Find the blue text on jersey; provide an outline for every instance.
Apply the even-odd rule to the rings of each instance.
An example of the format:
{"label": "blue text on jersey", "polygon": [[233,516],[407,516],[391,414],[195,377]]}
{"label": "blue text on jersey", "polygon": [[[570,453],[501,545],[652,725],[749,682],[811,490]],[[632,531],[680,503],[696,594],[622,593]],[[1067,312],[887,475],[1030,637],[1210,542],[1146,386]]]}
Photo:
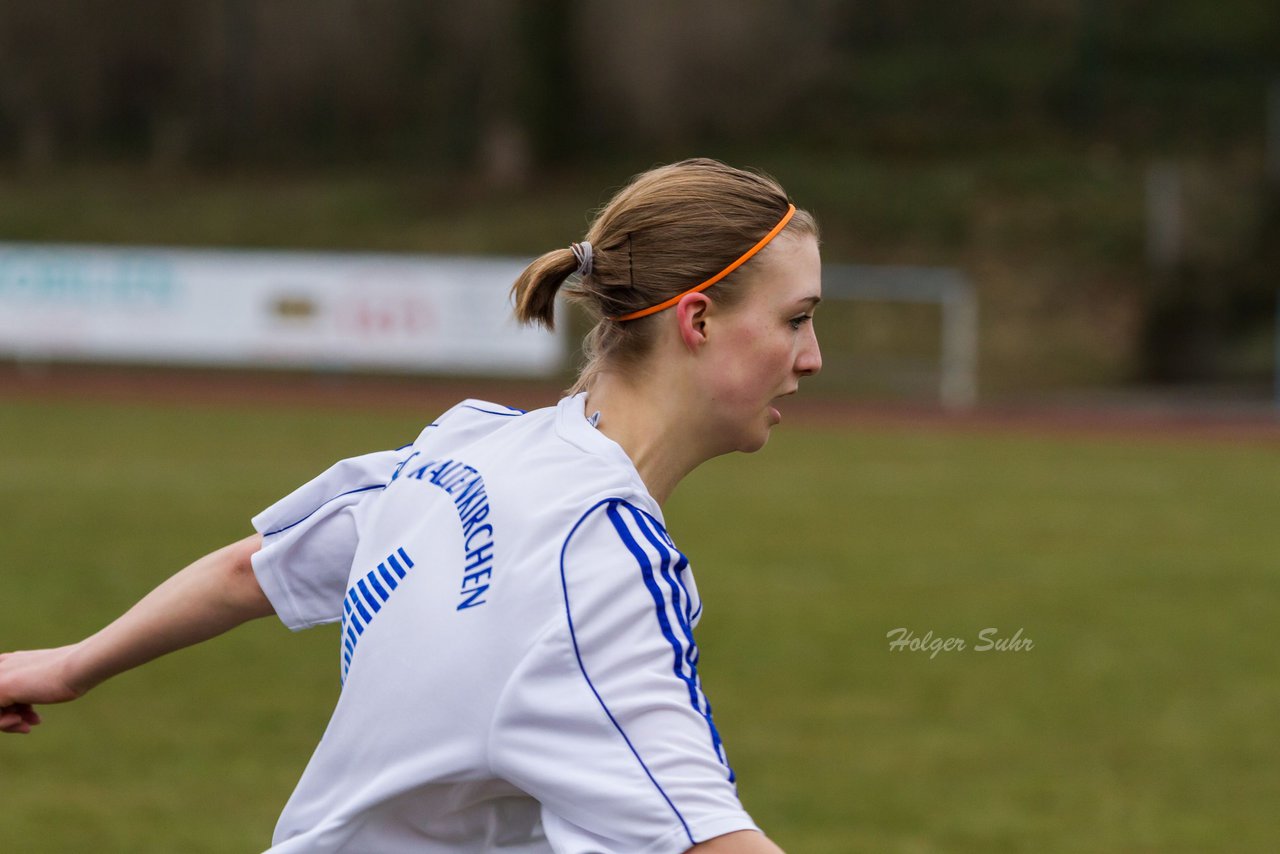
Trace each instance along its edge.
{"label": "blue text on jersey", "polygon": [[461,601],[455,608],[459,611],[486,604],[485,593],[489,590],[494,568],[495,528],[489,519],[491,511],[485,483],[478,470],[459,461],[447,459],[431,461],[415,468],[399,467],[393,477],[393,481],[403,476],[407,479],[424,480],[440,488],[452,498],[461,523],[464,542],[464,567],[459,589]]}

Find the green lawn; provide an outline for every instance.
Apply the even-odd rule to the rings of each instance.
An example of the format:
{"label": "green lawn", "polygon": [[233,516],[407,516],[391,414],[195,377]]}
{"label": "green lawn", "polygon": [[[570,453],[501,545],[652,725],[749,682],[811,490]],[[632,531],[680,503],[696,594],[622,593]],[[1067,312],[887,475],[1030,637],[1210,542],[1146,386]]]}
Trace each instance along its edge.
{"label": "green lawn", "polygon": [[[1275,851],[1280,838],[1271,810],[1280,799],[1280,648],[1272,634],[1280,616],[1280,452],[1274,448],[1128,440],[1014,438],[862,429],[802,428],[789,422],[761,455],[714,460],[681,487],[666,510],[671,533],[693,560],[707,611],[699,630],[703,675],[749,811],[790,852],[1001,852]],[[183,563],[249,531],[248,516],[342,456],[407,442],[434,412],[152,407],[0,401],[0,649],[60,644],[90,633]],[[270,620],[105,684],[77,704],[46,709],[46,724],[28,738],[0,738],[0,840],[14,852],[241,852],[261,849],[326,720],[338,687],[336,634],[325,629],[294,636]],[[941,653],[891,651],[885,634],[896,627],[965,639],[968,649]],[[1033,639],[1031,650],[975,652],[979,630]]]}

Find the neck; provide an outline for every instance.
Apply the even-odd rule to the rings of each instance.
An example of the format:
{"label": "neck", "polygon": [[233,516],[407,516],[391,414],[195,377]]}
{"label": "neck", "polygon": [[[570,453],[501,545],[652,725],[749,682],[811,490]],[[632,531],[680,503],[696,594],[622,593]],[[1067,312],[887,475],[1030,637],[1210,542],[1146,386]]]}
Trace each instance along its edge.
{"label": "neck", "polygon": [[597,428],[621,447],[631,460],[649,492],[659,504],[663,505],[683,478],[711,455],[691,443],[696,434],[679,404],[680,394],[659,393],[660,382],[629,381],[614,373],[603,373],[594,379],[587,397],[586,410],[588,417],[598,410],[602,414]]}

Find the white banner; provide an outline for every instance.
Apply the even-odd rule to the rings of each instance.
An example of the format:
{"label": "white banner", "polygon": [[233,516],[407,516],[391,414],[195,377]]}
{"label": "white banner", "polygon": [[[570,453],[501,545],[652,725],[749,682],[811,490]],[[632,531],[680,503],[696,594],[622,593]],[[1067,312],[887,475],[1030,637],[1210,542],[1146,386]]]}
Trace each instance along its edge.
{"label": "white banner", "polygon": [[466,373],[547,376],[561,369],[565,350],[563,335],[515,325],[508,292],[525,260],[373,254],[182,250],[154,248],[0,243],[0,353],[20,358]]}

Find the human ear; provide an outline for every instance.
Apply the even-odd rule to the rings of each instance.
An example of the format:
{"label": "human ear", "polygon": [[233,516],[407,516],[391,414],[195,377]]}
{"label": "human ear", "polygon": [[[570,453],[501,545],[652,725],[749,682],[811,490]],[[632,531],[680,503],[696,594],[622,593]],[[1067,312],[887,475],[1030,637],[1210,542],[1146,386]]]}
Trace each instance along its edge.
{"label": "human ear", "polygon": [[706,342],[706,324],[711,304],[710,299],[701,293],[686,294],[676,305],[677,324],[683,343],[693,353]]}

